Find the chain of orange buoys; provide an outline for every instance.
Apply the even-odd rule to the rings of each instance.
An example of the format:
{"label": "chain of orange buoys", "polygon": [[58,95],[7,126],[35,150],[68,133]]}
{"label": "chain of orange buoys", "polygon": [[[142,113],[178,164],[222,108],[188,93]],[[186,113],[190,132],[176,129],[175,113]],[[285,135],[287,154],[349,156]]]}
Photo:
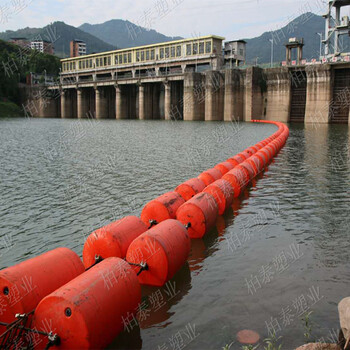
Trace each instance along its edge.
{"label": "chain of orange buoys", "polygon": [[[187,261],[191,247],[191,238],[201,238],[212,229],[218,216],[223,214],[232,204],[234,198],[238,197],[255,177],[264,170],[284,145],[289,135],[289,128],[282,123],[254,120],[253,122],[271,123],[277,125],[279,130],[266,139],[225,161],[180,185],[172,192],[166,193],[148,203],[143,209],[140,217],[129,216],[96,230],[87,238],[83,250],[83,263],[73,251],[66,248],[59,248],[9,268],[0,271],[0,348],[8,346],[12,342],[23,342],[22,346],[33,346],[37,349],[55,346],[63,349],[76,348],[104,348],[124,329],[124,321],[129,315],[133,315],[141,301],[141,285],[164,286]],[[24,334],[36,335],[35,342],[29,337]]]}

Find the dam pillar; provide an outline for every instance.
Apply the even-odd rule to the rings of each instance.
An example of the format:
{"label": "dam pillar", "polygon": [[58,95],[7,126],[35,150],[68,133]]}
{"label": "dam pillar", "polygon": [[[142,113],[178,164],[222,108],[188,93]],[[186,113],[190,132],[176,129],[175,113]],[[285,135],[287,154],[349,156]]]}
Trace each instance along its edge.
{"label": "dam pillar", "polygon": [[145,90],[143,85],[140,84],[138,87],[138,119],[143,120],[145,119],[145,115],[144,100],[145,100],[144,95],[145,95],[144,90]]}
{"label": "dam pillar", "polygon": [[225,81],[222,73],[218,71],[210,71],[205,74],[205,121],[222,121],[224,118],[224,85]]}
{"label": "dam pillar", "polygon": [[270,68],[265,70],[264,73],[266,77],[266,85],[267,89],[266,96],[266,119],[276,121],[287,123],[289,122],[289,118],[291,105],[291,76],[287,67],[283,67],[279,68]]}
{"label": "dam pillar", "polygon": [[189,73],[185,73],[184,78],[184,87],[183,110],[183,116],[184,120],[191,121],[203,121],[205,118],[205,85],[204,76],[200,73],[196,73],[193,72]]}
{"label": "dam pillar", "polygon": [[115,85],[115,109],[116,113],[115,114],[115,118],[119,120],[119,119],[123,119],[122,114],[122,96],[121,89],[119,85]]}
{"label": "dam pillar", "polygon": [[164,87],[165,91],[164,96],[164,112],[165,120],[170,120],[171,118],[171,83],[169,82],[164,82]]}
{"label": "dam pillar", "polygon": [[96,119],[101,119],[108,118],[108,102],[107,98],[106,93],[103,88],[96,87],[98,88],[95,89],[96,109]]}
{"label": "dam pillar", "polygon": [[262,69],[258,67],[250,67],[245,70],[244,89],[245,90],[244,97],[245,104],[244,105],[244,121],[250,121],[253,119],[264,119],[264,104],[266,89],[266,81],[264,77]]}
{"label": "dam pillar", "polygon": [[61,95],[61,117],[64,118],[74,118],[76,115],[76,105],[75,96],[73,96],[73,94],[75,95],[75,91],[72,90],[74,89],[63,89]]}
{"label": "dam pillar", "polygon": [[307,82],[306,104],[305,117],[305,123],[329,123],[329,111],[331,106],[332,96],[332,71],[330,65],[324,64],[326,65],[310,66],[306,68]]}
{"label": "dam pillar", "polygon": [[84,89],[80,88],[78,89],[77,90],[77,117],[80,118],[86,118],[88,114],[89,110],[89,106],[88,91]]}
{"label": "dam pillar", "polygon": [[224,109],[224,121],[242,121],[244,116],[243,112],[244,102],[244,81],[241,70],[236,69],[225,70],[225,86]]}

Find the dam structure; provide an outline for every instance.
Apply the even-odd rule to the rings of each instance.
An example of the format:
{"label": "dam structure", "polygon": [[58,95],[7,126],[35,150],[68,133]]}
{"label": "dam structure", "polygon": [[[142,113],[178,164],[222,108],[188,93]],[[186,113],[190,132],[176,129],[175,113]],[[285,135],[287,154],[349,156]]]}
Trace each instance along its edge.
{"label": "dam structure", "polygon": [[[227,54],[223,49],[223,37],[211,35],[196,38],[186,39],[71,58],[63,59],[59,82],[45,87],[47,94],[36,94],[40,98],[33,98],[34,92],[27,92],[26,100],[37,105],[37,117],[44,117],[114,119],[133,119],[148,120],[153,119],[199,121],[250,121],[254,119],[309,123],[349,123],[350,71],[350,62],[319,62],[315,64],[307,63],[303,60],[297,65],[263,69],[256,66],[242,67],[238,65],[241,60],[238,52]],[[232,59],[236,57],[236,65],[232,65]],[[40,100],[46,98],[46,103]]]}

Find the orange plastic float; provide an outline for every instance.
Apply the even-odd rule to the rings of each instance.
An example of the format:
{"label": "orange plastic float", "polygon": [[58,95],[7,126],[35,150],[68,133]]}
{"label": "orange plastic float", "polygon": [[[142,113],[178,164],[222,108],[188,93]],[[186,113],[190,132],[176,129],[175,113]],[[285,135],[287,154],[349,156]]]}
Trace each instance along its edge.
{"label": "orange plastic float", "polygon": [[216,181],[207,187],[205,188],[203,192],[211,194],[214,198],[218,206],[218,214],[221,215],[225,212],[228,207],[230,207],[233,201],[234,195],[234,191],[230,183],[223,179],[221,179]]}
{"label": "orange plastic float", "polygon": [[125,258],[129,246],[133,240],[146,231],[148,228],[142,220],[135,216],[129,216],[105,226],[93,232],[87,239],[84,245],[83,252],[83,261],[86,269],[96,263],[96,258],[105,259],[109,257],[114,257]]}
{"label": "orange plastic float", "polygon": [[[33,325],[35,329],[49,331],[59,336],[60,340],[59,349],[104,349],[128,325],[136,311],[141,299],[141,288],[137,276],[128,263],[119,258],[108,258],[68,283],[43,299],[38,306],[34,314]],[[41,341],[37,348],[44,349],[47,342]]]}
{"label": "orange plastic float", "polygon": [[175,218],[177,209],[186,201],[183,198],[179,193],[174,191],[175,192],[169,192],[162,195],[148,203],[143,209],[141,213],[141,219],[148,227],[166,220]]}
{"label": "orange plastic float", "polygon": [[202,238],[215,224],[219,209],[215,199],[211,194],[204,192],[195,196],[190,200],[184,204],[178,209],[176,217],[179,221],[185,225],[189,224],[188,231],[190,238]]}
{"label": "orange plastic float", "polygon": [[227,158],[227,162],[231,163],[233,166],[234,167],[240,164],[237,160],[233,158],[229,158],[228,160]]}
{"label": "orange plastic float", "polygon": [[[141,284],[156,286],[162,286],[173,277],[186,261],[189,255],[191,246],[189,235],[185,226],[179,221],[170,219],[162,222],[156,226],[147,231],[132,242],[128,250],[126,258],[128,262],[136,264],[147,264],[147,269],[138,275]],[[140,267],[134,267],[137,272]],[[192,198],[189,202],[193,200]]]}
{"label": "orange plastic float", "polygon": [[228,172],[234,168],[234,165],[230,162],[227,161],[216,165],[214,168],[219,170],[222,176],[226,174]]}
{"label": "orange plastic float", "polygon": [[176,192],[180,194],[185,201],[187,201],[193,197],[195,195],[203,191],[203,190],[206,186],[204,182],[198,178],[194,178],[189,180],[178,186],[175,190]]}
{"label": "orange plastic float", "polygon": [[206,186],[210,186],[209,185],[222,177],[222,173],[217,169],[213,168],[205,171],[198,176],[198,178],[204,182]]}
{"label": "orange plastic float", "polygon": [[[44,297],[84,272],[84,266],[77,254],[67,248],[58,248],[41,255],[0,271],[0,299],[2,307],[1,321],[7,323],[14,322],[16,314],[22,314],[32,312],[38,304]],[[0,334],[5,329],[0,326]]]}
{"label": "orange plastic float", "polygon": [[257,173],[253,166],[246,160],[246,161],[240,164],[240,166],[244,168],[247,172],[249,177],[249,181],[248,182],[252,180],[257,174]]}

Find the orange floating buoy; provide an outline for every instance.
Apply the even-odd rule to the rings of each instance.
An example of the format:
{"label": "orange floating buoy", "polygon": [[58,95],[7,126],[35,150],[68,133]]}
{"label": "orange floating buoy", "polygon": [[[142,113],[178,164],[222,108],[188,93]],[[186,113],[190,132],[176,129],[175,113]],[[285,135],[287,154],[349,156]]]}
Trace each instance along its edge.
{"label": "orange floating buoy", "polygon": [[177,210],[185,201],[181,195],[177,192],[169,192],[162,195],[157,198],[146,204],[141,213],[141,219],[145,224],[149,226],[153,223],[159,223],[168,219],[174,219],[176,215]]}
{"label": "orange floating buoy", "polygon": [[239,343],[244,344],[248,344],[253,345],[258,343],[260,339],[260,338],[259,334],[254,331],[250,330],[242,330],[237,333],[237,339]]}
{"label": "orange floating buoy", "polygon": [[241,163],[241,164],[233,169],[234,171],[235,169],[238,175],[239,173],[240,177],[241,185],[241,190],[244,186],[244,189],[250,181],[251,179],[251,174],[249,170],[245,167],[242,166],[243,163]]}
{"label": "orange floating buoy", "polygon": [[[59,335],[60,341],[59,349],[102,349],[109,345],[119,333],[135,322],[134,316],[141,301],[141,288],[137,276],[127,262],[119,258],[114,257],[106,259],[44,298],[40,303],[35,311],[33,322],[34,329]],[[44,349],[47,342],[41,341],[37,348]]]}
{"label": "orange floating buoy", "polygon": [[227,158],[227,162],[230,162],[233,166],[234,167],[240,164],[237,160],[233,158],[229,158],[228,160]]}
{"label": "orange floating buoy", "polygon": [[215,224],[216,219],[218,215],[218,206],[214,198],[210,193],[203,192],[198,194],[191,199],[180,207],[177,212],[176,218],[185,225],[189,224],[188,233],[191,238],[202,238]]}
{"label": "orange floating buoy", "polygon": [[234,168],[234,165],[230,162],[226,161],[226,162],[221,163],[215,166],[214,168],[219,170],[222,176],[226,174],[226,173]]}
{"label": "orange floating buoy", "polygon": [[221,215],[225,212],[228,207],[232,204],[234,196],[234,191],[231,185],[228,181],[223,179],[219,179],[204,189],[203,192],[205,192],[211,194],[214,198],[218,206],[218,210],[219,210],[218,214]]}
{"label": "orange floating buoy", "polygon": [[249,177],[249,181],[253,179],[254,179],[255,175],[256,177],[257,172],[251,164],[246,160],[246,161],[240,164],[240,166],[247,170],[247,173]]}
{"label": "orange floating buoy", "polygon": [[[190,253],[191,245],[189,235],[185,226],[179,221],[170,219],[162,222],[156,226],[147,231],[132,242],[128,250],[126,258],[128,262],[135,264],[142,264],[147,263],[147,269],[138,275],[141,284],[156,286],[162,286],[173,277],[186,261]],[[135,271],[140,270],[136,266]],[[196,196],[188,201],[192,201]]]}
{"label": "orange floating buoy", "polygon": [[127,250],[132,241],[147,230],[148,228],[142,220],[135,216],[128,216],[120,220],[111,223],[91,233],[84,244],[83,253],[83,261],[86,269],[96,263],[96,258],[105,259],[109,257],[114,257],[125,258]]}
{"label": "orange floating buoy", "polygon": [[241,157],[245,160],[247,159],[251,156],[250,155],[248,152],[244,151],[241,152],[237,155]]}
{"label": "orange floating buoy", "polygon": [[265,160],[262,155],[257,152],[256,154],[255,154],[249,159],[246,161],[249,163],[253,166],[255,171],[256,171],[256,174],[260,173],[264,168],[265,166]]}
{"label": "orange floating buoy", "polygon": [[238,154],[236,155],[235,156],[230,159],[232,159],[236,160],[239,164],[243,162],[246,158],[243,156]]}
{"label": "orange floating buoy", "polygon": [[198,193],[202,192],[203,190],[206,186],[204,182],[198,178],[194,178],[189,180],[178,186],[175,190],[176,192],[180,194],[185,201],[187,201],[191,198]]}
{"label": "orange floating buoy", "polygon": [[224,175],[222,179],[228,181],[233,189],[234,193],[234,198],[236,198],[240,195],[241,191],[241,182],[237,178],[236,174],[233,174],[232,171],[231,171]]}
{"label": "orange floating buoy", "polygon": [[213,168],[205,171],[198,176],[198,178],[204,182],[206,186],[210,186],[209,185],[222,177],[222,175],[220,171],[217,169]]}
{"label": "orange floating buoy", "polygon": [[[16,314],[22,314],[31,312],[44,297],[84,272],[84,267],[82,262],[76,253],[67,248],[58,248],[0,271],[0,289],[1,321],[7,323],[14,322]],[[0,335],[4,330],[0,325]]]}

